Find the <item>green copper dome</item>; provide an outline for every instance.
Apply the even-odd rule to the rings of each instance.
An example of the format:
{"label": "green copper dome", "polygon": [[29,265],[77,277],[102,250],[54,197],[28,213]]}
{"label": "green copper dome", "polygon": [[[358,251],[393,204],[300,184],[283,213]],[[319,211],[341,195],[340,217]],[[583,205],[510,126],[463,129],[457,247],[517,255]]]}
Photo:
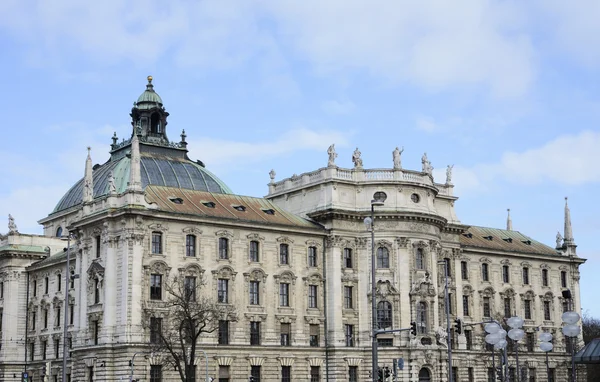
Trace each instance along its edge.
{"label": "green copper dome", "polygon": [[161,98],[154,90],[152,82],[153,76],[147,76],[148,84],[146,85],[146,89],[138,98],[136,104],[139,109],[147,109],[152,108],[157,106],[162,107],[163,103]]}

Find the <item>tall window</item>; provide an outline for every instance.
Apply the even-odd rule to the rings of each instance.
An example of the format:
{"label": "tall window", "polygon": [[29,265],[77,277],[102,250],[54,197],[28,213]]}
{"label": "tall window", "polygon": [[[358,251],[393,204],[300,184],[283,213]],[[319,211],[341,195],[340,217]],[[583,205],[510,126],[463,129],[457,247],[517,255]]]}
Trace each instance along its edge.
{"label": "tall window", "polygon": [[[62,307],[58,306],[55,311],[56,312],[55,319],[55,327],[60,327],[61,323],[61,308]],[[0,327],[1,328],[1,325]],[[1,332],[1,329],[0,330]]]}
{"label": "tall window", "polygon": [[222,345],[226,345],[229,344],[229,321],[225,320],[219,320],[218,333],[218,344]]}
{"label": "tall window", "polygon": [[54,342],[54,350],[55,358],[60,358],[61,354],[60,353],[60,339],[55,339]]}
{"label": "tall window", "polygon": [[196,237],[197,236],[189,234],[191,235],[186,235],[186,251],[185,253],[186,257],[195,257],[196,255]]}
{"label": "tall window", "polygon": [[33,280],[32,287],[33,296],[36,297],[37,295],[37,280]]}
{"label": "tall window", "polygon": [[46,360],[47,358],[47,341],[42,341],[41,344],[42,356],[42,360]]}
{"label": "tall window", "polygon": [[161,342],[162,322],[162,318],[156,317],[151,317],[150,322],[150,343],[155,344],[160,344]]}
{"label": "tall window", "polygon": [[152,246],[151,251],[152,249],[152,254],[162,254],[162,233],[160,232],[152,232]]}
{"label": "tall window", "polygon": [[311,267],[317,267],[317,247],[311,246],[309,247],[308,248],[308,266]]}
{"label": "tall window", "polygon": [[389,250],[385,247],[379,247],[377,250],[377,268],[389,268],[390,264],[389,263]]}
{"label": "tall window", "polygon": [[512,315],[511,303],[511,299],[509,298],[504,298],[504,316],[507,317],[511,317]]}
{"label": "tall window", "polygon": [[250,305],[258,305],[260,304],[259,291],[260,283],[259,281],[252,280],[249,284],[249,301]]}
{"label": "tall window", "polygon": [[344,248],[343,253],[343,264],[345,268],[353,268],[353,262],[352,253],[352,249],[350,248]]}
{"label": "tall window", "polygon": [[73,304],[69,304],[69,324],[72,325],[74,324],[74,309],[75,305]]}
{"label": "tall window", "polygon": [[95,304],[99,304],[100,302],[100,283],[98,278],[95,278],[94,281],[94,302]]}
{"label": "tall window", "polygon": [[36,328],[36,311],[32,311],[31,314],[31,330],[35,330]]}
{"label": "tall window", "polygon": [[448,310],[449,314],[454,314],[453,309],[453,305],[452,303],[453,299],[453,295],[454,294],[450,293],[448,295]]}
{"label": "tall window", "polygon": [[228,303],[228,279],[218,279],[218,302],[221,303]]}
{"label": "tall window", "polygon": [[469,296],[466,296],[466,295],[462,297],[463,303],[463,315],[466,316],[470,316],[469,305]]}
{"label": "tall window", "polygon": [[162,382],[162,365],[151,365],[150,368],[150,382]]}
{"label": "tall window", "polygon": [[425,334],[427,331],[427,306],[425,302],[421,302],[417,303],[417,330],[419,334]]}
{"label": "tall window", "polygon": [[252,262],[258,262],[259,260],[259,242],[257,241],[252,241],[250,242],[249,255],[249,260]]}
{"label": "tall window", "polygon": [[[221,382],[229,382],[230,380],[230,367],[228,366],[219,366],[219,376],[218,381]],[[194,376],[191,380],[195,380],[195,366],[194,369]]]}
{"label": "tall window", "polygon": [[280,342],[281,346],[290,346],[291,344],[291,325],[288,323],[281,323],[280,326]]}
{"label": "tall window", "polygon": [[392,304],[387,301],[380,301],[377,305],[377,320],[378,328],[383,329],[392,327]]}
{"label": "tall window", "polygon": [[483,317],[487,317],[485,318],[491,317],[491,312],[490,297],[483,297]]}
{"label": "tall window", "polygon": [[101,236],[96,236],[95,239],[95,252],[96,258],[100,258],[101,254]]}
{"label": "tall window", "polygon": [[531,308],[531,300],[525,300],[523,301],[524,305],[524,318],[527,319],[532,319]]}
{"label": "tall window", "polygon": [[317,347],[320,345],[319,334],[320,330],[320,326],[317,324],[310,324],[309,328],[310,336],[309,341],[309,345],[312,347]]}
{"label": "tall window", "polygon": [[251,366],[251,370],[250,374],[253,382],[260,382],[261,380],[261,366],[256,365],[252,365],[254,366]]}
{"label": "tall window", "polygon": [[287,244],[280,244],[280,264],[286,265],[289,264],[289,245]]}
{"label": "tall window", "polygon": [[482,277],[482,281],[489,281],[489,266],[487,263],[483,263],[481,266]]}
{"label": "tall window", "polygon": [[445,276],[446,273],[450,279],[451,276],[452,278],[451,267],[451,262],[449,258],[445,258],[443,259],[444,263],[444,267],[442,275]]}
{"label": "tall window", "polygon": [[75,272],[76,271],[72,270],[70,272],[70,284],[69,288],[72,289],[74,289],[75,283]]}
{"label": "tall window", "polygon": [[358,367],[356,366],[349,366],[348,373],[349,371],[349,376],[348,381],[351,382],[358,382]]}
{"label": "tall window", "polygon": [[347,309],[353,309],[353,287],[351,286],[344,286],[344,308]]}
{"label": "tall window", "polygon": [[569,307],[569,302],[568,300],[564,300],[562,303],[562,311],[563,313],[568,311],[570,310]]}
{"label": "tall window", "polygon": [[162,275],[158,274],[151,274],[150,285],[150,299],[153,300],[161,300],[162,298]]}
{"label": "tall window", "polygon": [[229,247],[228,239],[223,237],[219,238],[218,242],[219,250],[218,248],[219,254],[219,259],[228,259],[229,257],[228,251]]}
{"label": "tall window", "polygon": [[309,285],[308,288],[308,307],[311,308],[317,308],[317,291],[318,289],[316,285]]}
{"label": "tall window", "polygon": [[510,282],[509,267],[508,265],[503,265],[502,269],[502,273],[503,281],[504,283],[508,283]]}
{"label": "tall window", "polygon": [[29,348],[29,353],[30,361],[32,361],[34,360],[35,344],[36,343],[31,342]]}
{"label": "tall window", "polygon": [[424,258],[424,252],[422,248],[417,248],[415,254],[415,258],[416,268],[419,269],[425,269]]}
{"label": "tall window", "polygon": [[544,320],[549,321],[551,320],[551,310],[550,301],[543,301],[544,319]]}
{"label": "tall window", "polygon": [[185,276],[184,281],[184,286],[185,296],[187,301],[196,301],[196,277],[192,276]]}
{"label": "tall window", "polygon": [[48,328],[48,309],[44,309],[43,312],[43,328],[46,329]]}
{"label": "tall window", "polygon": [[523,284],[528,285],[529,283],[529,268],[525,267],[522,270],[522,272]]}
{"label": "tall window", "polygon": [[346,346],[349,347],[353,347],[355,346],[354,339],[354,325],[346,324],[344,325]]}
{"label": "tall window", "polygon": [[256,321],[252,321],[251,323],[250,321],[250,345],[260,345],[260,329],[261,323]]}
{"label": "tall window", "polygon": [[534,351],[535,339],[535,335],[533,332],[529,332],[527,333],[526,334],[526,347],[528,352],[532,352]]}
{"label": "tall window", "polygon": [[468,263],[465,261],[461,261],[461,276],[462,280],[468,280]]}
{"label": "tall window", "polygon": [[282,366],[281,373],[281,382],[290,382],[292,381],[291,372],[291,366]]}
{"label": "tall window", "polygon": [[542,269],[542,285],[544,286],[548,286],[548,270],[546,269]]}
{"label": "tall window", "polygon": [[[57,277],[57,290],[60,291],[61,291],[62,287],[62,279],[61,274],[58,274]],[[0,298],[2,298],[1,296]]]}
{"label": "tall window", "polygon": [[44,282],[44,294],[46,294],[46,296],[49,292],[49,277],[45,277]]}
{"label": "tall window", "polygon": [[467,350],[471,350],[472,346],[472,331],[470,330],[465,330],[464,333],[466,341],[466,348]]}
{"label": "tall window", "polygon": [[99,341],[99,332],[100,330],[99,323],[97,320],[92,322],[93,332],[93,341],[94,345],[98,345]]}
{"label": "tall window", "polygon": [[310,371],[310,382],[320,382],[320,367],[318,366],[311,366]]}
{"label": "tall window", "polygon": [[565,271],[561,271],[561,287],[563,288],[567,288],[567,272]]}
{"label": "tall window", "polygon": [[279,284],[280,288],[279,297],[280,297],[279,301],[279,305],[285,307],[289,306],[289,283],[281,283]]}

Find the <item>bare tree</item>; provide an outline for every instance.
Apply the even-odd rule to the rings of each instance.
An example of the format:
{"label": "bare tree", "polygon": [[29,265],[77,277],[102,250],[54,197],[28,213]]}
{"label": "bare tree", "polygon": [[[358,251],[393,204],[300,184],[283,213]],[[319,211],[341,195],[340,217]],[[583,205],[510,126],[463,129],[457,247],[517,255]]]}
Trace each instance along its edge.
{"label": "bare tree", "polygon": [[[584,343],[587,344],[592,340],[600,337],[600,319],[592,317],[587,311],[582,318],[582,330]],[[600,365],[589,364],[586,365],[587,369],[587,379],[589,382],[594,381],[600,381]]]}
{"label": "bare tree", "polygon": [[204,288],[205,284],[202,279],[178,275],[165,282],[166,297],[162,301],[149,303],[145,309],[146,321],[150,330],[150,340],[152,353],[163,355],[163,365],[171,365],[176,369],[182,382],[192,382],[196,380],[196,370],[195,366],[197,353],[201,354],[198,345],[199,339],[203,334],[215,332],[219,327],[219,321],[224,320],[235,320],[235,308],[231,305],[217,303],[215,298],[208,297],[209,293]]}

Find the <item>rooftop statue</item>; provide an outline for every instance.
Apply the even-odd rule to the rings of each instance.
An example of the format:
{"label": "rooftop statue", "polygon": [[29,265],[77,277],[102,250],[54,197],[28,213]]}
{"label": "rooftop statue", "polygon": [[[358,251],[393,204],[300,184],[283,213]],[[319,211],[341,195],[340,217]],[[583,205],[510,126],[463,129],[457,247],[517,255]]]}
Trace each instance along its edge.
{"label": "rooftop statue", "polygon": [[8,216],[9,220],[8,225],[9,230],[9,234],[11,234],[18,233],[18,229],[16,224],[15,223],[14,219],[10,213]]}
{"label": "rooftop statue", "polygon": [[271,183],[274,183],[275,178],[276,174],[275,170],[273,169],[269,172],[270,180],[271,178]]}
{"label": "rooftop statue", "polygon": [[116,189],[114,177],[112,171],[110,171],[108,177],[109,194],[113,195],[114,194],[116,193]]}
{"label": "rooftop statue", "polygon": [[358,148],[356,148],[352,156],[352,162],[354,163],[354,167],[357,168],[361,168],[363,167],[363,163],[361,157],[361,153]]}
{"label": "rooftop statue", "polygon": [[446,184],[450,185],[451,183],[452,185],[452,172],[454,165],[449,165],[447,166],[446,175]]}
{"label": "rooftop statue", "polygon": [[557,231],[556,240],[556,248],[561,248],[562,246],[563,238],[559,231],[558,233]]}
{"label": "rooftop statue", "polygon": [[404,146],[400,151],[397,146],[393,152],[393,168],[396,169],[400,169],[402,168],[401,163],[401,154],[402,154],[404,150]]}
{"label": "rooftop statue", "polygon": [[333,144],[331,145],[330,145],[327,151],[328,155],[328,167],[334,167],[335,165],[335,159],[336,159],[338,155],[335,150],[335,145]]}
{"label": "rooftop statue", "polygon": [[433,168],[431,165],[431,163],[428,159],[427,157],[427,153],[425,152],[422,157],[422,172],[423,172],[430,175],[432,174]]}

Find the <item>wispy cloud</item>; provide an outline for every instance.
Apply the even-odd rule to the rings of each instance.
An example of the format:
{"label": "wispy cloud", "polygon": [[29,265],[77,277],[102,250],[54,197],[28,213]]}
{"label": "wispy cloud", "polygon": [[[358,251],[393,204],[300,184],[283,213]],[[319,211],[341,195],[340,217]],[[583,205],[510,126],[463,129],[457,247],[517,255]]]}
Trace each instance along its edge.
{"label": "wispy cloud", "polygon": [[321,106],[323,110],[331,114],[336,114],[341,115],[350,113],[354,110],[356,105],[352,101],[345,99],[347,100],[338,100],[332,99],[334,100],[328,100],[323,102]]}

